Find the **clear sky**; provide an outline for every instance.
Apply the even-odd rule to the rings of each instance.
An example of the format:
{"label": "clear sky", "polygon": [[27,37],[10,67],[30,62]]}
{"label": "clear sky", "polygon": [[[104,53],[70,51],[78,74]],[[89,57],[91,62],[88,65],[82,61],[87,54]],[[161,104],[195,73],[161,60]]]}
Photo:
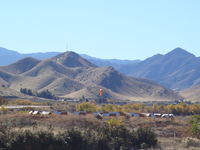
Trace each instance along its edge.
{"label": "clear sky", "polygon": [[158,53],[164,54],[177,47],[181,47],[200,57],[200,0],[0,0],[0,46],[23,53],[57,51],[65,51],[68,44],[68,50],[72,50],[76,52],[102,58],[137,59],[144,59]]}

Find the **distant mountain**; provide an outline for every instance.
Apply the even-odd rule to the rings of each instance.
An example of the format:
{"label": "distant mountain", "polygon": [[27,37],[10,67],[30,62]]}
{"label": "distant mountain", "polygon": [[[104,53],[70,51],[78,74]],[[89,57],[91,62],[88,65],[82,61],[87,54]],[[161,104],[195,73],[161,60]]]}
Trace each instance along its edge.
{"label": "distant mountain", "polygon": [[[82,65],[87,67],[96,66],[102,67],[107,66],[111,66],[120,72],[130,76],[152,80],[168,88],[171,88],[176,90],[180,90],[195,86],[200,84],[200,58],[190,53],[185,50],[180,48],[177,48],[164,55],[158,54],[144,60],[145,61],[135,60],[129,60],[107,59],[101,59],[93,57],[86,55],[81,55],[82,57],[74,55],[69,57],[65,60],[65,56],[59,60],[56,60],[56,63],[59,63],[63,65],[68,64],[64,67],[81,67],[82,58],[89,60]],[[38,53],[28,54],[21,54],[14,51],[11,51],[4,48],[0,48],[0,65],[7,65],[16,62],[16,61],[26,57],[33,57],[36,59],[42,60],[53,57],[56,59],[57,55],[64,55],[59,52]],[[10,69],[14,71],[18,71],[12,69],[14,64],[11,66],[7,66],[4,70],[8,71],[10,67]],[[27,66],[27,69],[34,66],[34,61]],[[75,58],[72,57],[76,57],[80,61],[72,63]],[[25,70],[17,70],[20,72],[27,71],[24,67]],[[24,62],[21,62],[22,66]]]}
{"label": "distant mountain", "polygon": [[40,61],[36,59],[29,57],[22,59],[10,65],[4,67],[0,67],[1,68],[5,71],[16,74],[19,74],[25,72],[29,70],[39,63]]}
{"label": "distant mountain", "polygon": [[159,54],[149,58],[131,67],[128,74],[129,75],[136,77],[144,78],[152,80],[156,82],[169,88],[176,89],[178,90],[187,88],[200,84],[200,58],[196,57],[192,54],[183,49],[179,48],[177,48],[172,51],[164,55]]}
{"label": "distant mountain", "polygon": [[125,73],[129,73],[129,67],[131,67],[139,63],[141,61],[139,60],[128,60],[112,59],[102,59],[94,57],[89,56],[84,54],[80,55],[94,64],[101,67],[107,66],[111,66],[118,70],[119,71]]}
{"label": "distant mountain", "polygon": [[27,57],[31,57],[42,60],[43,59],[49,58],[55,56],[59,54],[59,52],[54,52],[38,53],[22,54],[12,50],[9,50],[5,48],[0,47],[0,66],[3,66],[8,65],[17,61],[23,58]]}
{"label": "distant mountain", "polygon": [[[32,57],[41,60],[53,57],[61,53],[59,52],[54,52],[38,53],[22,54],[15,51],[10,50],[0,47],[0,66],[3,66],[8,65],[17,61],[23,58],[28,57]],[[110,59],[102,59],[93,57],[83,54],[81,56],[97,66],[103,67],[104,66],[111,66],[118,70],[119,71],[125,73],[129,73],[129,68],[130,68],[140,62],[140,60],[128,60]]]}
{"label": "distant mountain", "polygon": [[0,66],[7,65],[12,63],[22,58],[22,56],[17,52],[5,49],[6,48],[1,48],[0,46]]}
{"label": "distant mountain", "polygon": [[19,61],[13,64],[6,66],[0,68],[0,83],[2,83],[2,87],[4,87],[18,91],[22,88],[27,88],[39,91],[47,90],[47,89],[56,95],[68,98],[79,98],[83,96],[88,97],[94,98],[98,97],[99,89],[102,88],[106,97],[109,98],[121,100],[149,100],[153,101],[160,100],[177,100],[182,98],[171,90],[163,87],[149,80],[130,77],[128,77],[117,71],[112,67],[98,67],[74,52],[66,52],[45,60],[39,61],[32,58],[26,58]]}

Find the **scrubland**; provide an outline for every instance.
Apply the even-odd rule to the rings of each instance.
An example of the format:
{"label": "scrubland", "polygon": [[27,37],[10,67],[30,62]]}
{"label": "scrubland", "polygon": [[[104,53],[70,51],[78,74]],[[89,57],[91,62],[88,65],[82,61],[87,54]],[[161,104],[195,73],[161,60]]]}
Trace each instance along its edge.
{"label": "scrubland", "polygon": [[[5,110],[7,109],[0,110],[0,121],[1,135],[6,133],[11,135],[14,134],[25,139],[34,133],[34,138],[41,136],[51,136],[52,140],[59,140],[53,142],[63,142],[63,133],[65,137],[69,137],[69,134],[76,135],[78,134],[81,140],[86,140],[88,145],[85,147],[82,145],[81,149],[97,149],[97,147],[93,147],[89,144],[95,145],[99,142],[104,139],[104,145],[107,145],[108,150],[113,148],[113,143],[116,147],[114,149],[120,148],[125,150],[131,148],[130,144],[136,149],[152,149],[175,150],[198,150],[200,147],[200,141],[197,134],[193,134],[199,130],[192,130],[193,124],[190,123],[194,115],[190,113],[190,109],[196,110],[198,113],[198,105],[192,105],[180,104],[173,106],[159,106],[155,105],[151,106],[145,106],[141,104],[135,104],[119,106],[110,104],[106,105],[97,105],[94,103],[74,103],[59,102],[55,103],[45,103],[52,107],[46,108],[46,111],[63,110],[70,112],[77,111],[86,111],[89,113],[84,116],[76,115],[72,113],[68,113],[67,115],[58,115],[53,113],[50,115],[30,115],[28,112],[33,108],[27,108],[16,110]],[[174,112],[180,113],[174,119],[166,118],[133,117],[128,118],[124,116],[112,117],[105,117],[101,120],[99,120],[91,113],[94,111],[123,111],[127,110],[127,112],[135,111],[140,112],[151,112],[154,108],[163,112],[167,110],[167,108],[173,108]],[[141,135],[148,137],[146,139],[139,138],[139,130],[142,130]],[[125,137],[130,136],[131,142]],[[22,105],[23,101],[16,101]],[[122,142],[118,146],[114,144]],[[15,136],[14,142],[18,139]],[[143,141],[138,142],[138,139],[143,140]],[[26,101],[26,105],[30,102]],[[49,147],[45,149],[53,149]],[[101,147],[98,149],[106,149]],[[146,141],[151,141],[150,144]],[[35,103],[35,105],[41,105],[36,103]],[[153,141],[150,140],[152,136]],[[13,105],[16,102],[12,102]],[[179,112],[185,112],[182,114]],[[88,135],[89,132],[92,135]],[[139,145],[134,143],[140,143]],[[186,112],[183,111],[185,108]],[[169,113],[170,109],[168,109]],[[66,145],[64,145],[65,149]]]}

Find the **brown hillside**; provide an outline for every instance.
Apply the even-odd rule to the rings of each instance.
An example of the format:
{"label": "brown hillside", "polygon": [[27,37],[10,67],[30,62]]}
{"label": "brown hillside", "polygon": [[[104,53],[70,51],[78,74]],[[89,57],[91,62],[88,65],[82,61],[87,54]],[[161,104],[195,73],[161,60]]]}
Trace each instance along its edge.
{"label": "brown hillside", "polygon": [[67,52],[66,52],[58,55],[52,58],[53,61],[54,59],[54,61],[63,65],[67,67],[96,67],[95,65],[85,59],[79,55],[71,51]]}
{"label": "brown hillside", "polygon": [[[100,88],[104,89],[104,93],[107,98],[110,98],[124,100],[177,100],[181,98],[172,91],[150,81],[136,78],[128,77],[120,73],[111,67],[97,67],[91,63],[81,57],[77,54],[73,52],[66,52],[50,59],[39,62],[34,66],[28,70],[23,73],[14,76],[11,74],[4,72],[0,72],[0,76],[3,76],[5,81],[9,83],[9,87],[18,91],[22,88],[27,88],[39,91],[45,90],[49,90],[58,96],[61,96],[73,98],[79,98],[84,95],[86,97],[97,97]],[[16,68],[19,66],[17,64]]]}
{"label": "brown hillside", "polygon": [[40,90],[47,90],[47,89],[54,93],[56,93],[58,95],[63,95],[67,94],[83,89],[85,86],[82,84],[74,80],[70,79],[66,77],[65,78],[61,78],[57,79],[53,82],[44,88]]}
{"label": "brown hillside", "polygon": [[138,97],[144,98],[159,99],[179,99],[180,97],[178,96],[171,90],[164,88],[161,86],[150,81],[149,80],[136,78],[128,77],[116,71],[114,68],[110,67],[102,67],[98,68],[94,68],[92,70],[91,68],[87,69],[87,71],[80,73],[76,78],[79,82],[84,83],[83,84],[92,86],[93,85],[97,85],[107,89],[109,89],[114,93],[119,96],[120,95],[125,97],[128,99],[132,99],[135,97],[140,98]]}
{"label": "brown hillside", "polygon": [[187,100],[195,102],[199,102],[200,98],[200,85],[193,87],[180,92],[180,95],[183,97]]}
{"label": "brown hillside", "polygon": [[0,69],[0,76],[1,80],[3,80],[7,82],[11,80],[16,76],[12,74],[4,71]]}
{"label": "brown hillside", "polygon": [[50,72],[53,72],[55,76],[64,76],[66,75],[72,77],[77,73],[72,69],[71,68],[67,68],[64,66],[53,61],[54,60],[47,59],[49,60],[45,60],[41,62],[37,65],[23,74],[23,75],[27,76],[31,76],[35,77],[36,76],[40,76],[42,74],[46,74]]}
{"label": "brown hillside", "polygon": [[0,85],[0,96],[4,96],[15,97],[26,98],[30,96],[28,96],[23,94],[13,89],[5,87],[1,87]]}

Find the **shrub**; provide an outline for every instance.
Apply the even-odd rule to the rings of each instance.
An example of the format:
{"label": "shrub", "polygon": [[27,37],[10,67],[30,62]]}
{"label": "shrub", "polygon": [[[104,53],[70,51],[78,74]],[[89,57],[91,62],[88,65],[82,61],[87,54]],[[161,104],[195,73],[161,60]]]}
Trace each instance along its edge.
{"label": "shrub", "polygon": [[118,119],[112,118],[108,120],[107,121],[106,123],[110,126],[113,127],[122,125],[122,121]]}
{"label": "shrub", "polygon": [[9,110],[8,109],[4,107],[0,107],[0,112],[5,113]]}
{"label": "shrub", "polygon": [[32,90],[30,89],[25,88],[21,88],[20,91],[21,93],[26,94],[32,96],[34,95]]}
{"label": "shrub", "polygon": [[88,102],[84,102],[82,103],[77,106],[77,110],[80,111],[85,111],[91,113],[91,112],[95,112],[97,110],[97,106],[95,104]]}
{"label": "shrub", "polygon": [[54,96],[56,95],[53,95],[50,91],[46,90],[44,91],[43,91],[39,93],[35,94],[39,97],[52,99],[58,99]]}
{"label": "shrub", "polygon": [[126,128],[122,125],[118,126],[110,126],[106,124],[101,128],[100,127],[98,134],[102,136],[100,136],[101,141],[100,142],[107,146],[109,149],[113,149],[118,150],[123,149],[127,150],[133,148],[146,148],[155,147],[157,144],[157,140],[156,136],[152,130],[148,128],[139,128],[139,129],[135,131],[131,131]]}
{"label": "shrub", "polygon": [[[157,145],[157,139],[155,133],[149,128],[139,128],[135,133],[135,134],[137,141],[136,143],[138,144],[137,147],[139,148],[154,147]],[[143,147],[144,146],[146,147]]]}
{"label": "shrub", "polygon": [[108,135],[107,139],[111,141],[109,142],[110,148],[117,150],[124,149],[131,149],[129,148],[134,147],[133,143],[133,139],[132,141],[134,135],[126,128],[123,126],[117,126],[115,127],[111,127],[108,133],[106,134]]}
{"label": "shrub", "polygon": [[7,146],[6,145],[7,142],[6,141],[5,135],[1,132],[0,133],[0,149],[6,149]]}
{"label": "shrub", "polygon": [[49,131],[39,131],[35,132],[28,130],[24,131],[18,130],[20,131],[12,131],[6,128],[6,126],[4,130],[0,130],[0,149],[3,148],[9,150],[36,150],[34,149],[41,150],[79,150],[119,150],[123,149],[124,150],[154,147],[156,146],[157,142],[155,134],[148,128],[140,128],[136,131],[131,131],[124,126],[120,125],[121,126],[110,126],[106,123],[101,127],[93,130],[89,129],[84,130],[73,128],[62,133],[56,135]]}
{"label": "shrub", "polygon": [[200,138],[200,115],[196,115],[192,116],[192,119],[190,120],[191,126],[191,131],[193,135],[194,136],[198,138]]}
{"label": "shrub", "polygon": [[5,98],[0,96],[0,105],[4,105],[5,104],[8,102]]}
{"label": "shrub", "polygon": [[104,105],[103,105],[101,109],[102,109],[103,112],[112,112],[117,111],[117,106],[112,104],[106,104]]}
{"label": "shrub", "polygon": [[189,137],[186,138],[182,141],[183,145],[183,147],[187,147],[185,148],[192,147],[200,147],[200,140],[198,139],[193,138]]}
{"label": "shrub", "polygon": [[39,131],[35,133],[27,130],[28,131],[20,132],[16,132],[10,141],[8,145],[9,150],[36,150],[34,149],[41,150],[62,150],[64,147],[64,145],[60,139],[55,137],[55,136],[53,133],[45,131]]}

